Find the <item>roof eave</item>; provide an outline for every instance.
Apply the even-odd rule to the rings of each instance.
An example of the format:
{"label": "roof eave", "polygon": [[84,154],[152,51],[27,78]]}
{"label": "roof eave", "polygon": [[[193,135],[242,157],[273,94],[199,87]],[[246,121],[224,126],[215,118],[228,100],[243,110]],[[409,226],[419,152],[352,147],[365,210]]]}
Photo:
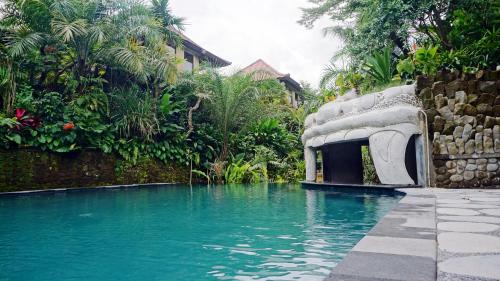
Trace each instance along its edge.
{"label": "roof eave", "polygon": [[231,65],[231,62],[223,59],[208,51],[203,48],[195,43],[189,40],[183,38],[183,45],[188,49],[194,50],[199,55],[202,57],[205,57],[205,60],[210,62],[214,66],[219,67],[223,67]]}
{"label": "roof eave", "polygon": [[298,92],[302,91],[302,86],[298,82],[291,78],[290,74],[287,74],[283,76],[278,78],[279,80],[283,82],[287,82]]}

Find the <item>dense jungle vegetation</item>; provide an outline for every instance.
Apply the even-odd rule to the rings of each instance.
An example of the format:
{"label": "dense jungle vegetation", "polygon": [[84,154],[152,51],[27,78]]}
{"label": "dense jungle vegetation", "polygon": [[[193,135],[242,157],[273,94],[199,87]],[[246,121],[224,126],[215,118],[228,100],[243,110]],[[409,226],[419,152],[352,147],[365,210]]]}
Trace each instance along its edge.
{"label": "dense jungle vegetation", "polygon": [[304,106],[295,110],[286,101],[286,89],[276,80],[254,81],[250,75],[236,74],[224,77],[208,65],[188,74],[179,71],[178,65],[182,63],[168,47],[181,44],[179,33],[184,28],[184,19],[174,15],[167,0],[154,0],[150,2],[134,0],[9,0],[1,7],[0,34],[0,106],[0,146],[4,148],[31,147],[62,153],[88,148],[97,148],[106,153],[117,153],[124,159],[133,163],[149,158],[191,166],[198,176],[213,181],[231,183],[258,181],[292,182],[301,179],[304,168],[300,138],[304,116],[308,111]]}
{"label": "dense jungle vegetation", "polygon": [[326,17],[331,20],[331,26],[324,29],[325,36],[333,36],[342,40],[344,46],[334,54],[330,62],[325,68],[321,81],[321,92],[326,100],[332,99],[338,94],[342,94],[348,90],[354,88],[363,93],[392,84],[400,84],[413,79],[418,75],[433,75],[442,70],[449,71],[454,70],[467,73],[474,73],[483,69],[494,69],[500,62],[500,2],[491,0],[310,0],[311,6],[302,9],[303,14],[298,23],[311,28],[319,18]]}
{"label": "dense jungle vegetation", "polygon": [[287,103],[285,87],[276,80],[254,81],[251,76],[241,74],[223,75],[207,64],[192,73],[183,73],[177,66],[182,63],[168,48],[182,43],[178,32],[184,29],[184,19],[175,15],[166,0],[5,0],[0,8],[0,147],[7,149],[30,147],[60,153],[92,148],[119,155],[133,164],[147,158],[190,166],[196,175],[209,181],[232,183],[265,181],[292,182],[303,179],[304,166],[300,137],[305,116],[323,103],[354,88],[361,94],[394,84],[408,83],[418,75],[432,75],[441,70],[455,70],[472,73],[482,69],[495,68],[500,61],[500,4],[496,1],[472,0],[311,0],[298,23],[311,28],[320,17],[329,17],[333,25],[325,29],[325,34],[342,38],[343,46],[326,67],[318,91],[304,84],[300,108],[294,108]]}

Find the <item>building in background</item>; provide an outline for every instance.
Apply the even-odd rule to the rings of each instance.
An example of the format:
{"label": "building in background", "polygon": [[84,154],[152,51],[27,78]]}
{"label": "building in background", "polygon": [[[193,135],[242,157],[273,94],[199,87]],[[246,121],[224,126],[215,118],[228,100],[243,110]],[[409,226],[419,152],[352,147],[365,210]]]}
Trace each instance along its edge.
{"label": "building in background", "polygon": [[241,72],[248,74],[253,74],[255,80],[260,80],[273,78],[279,80],[286,88],[289,94],[288,97],[288,102],[295,108],[299,106],[301,102],[300,93],[301,95],[302,89],[301,84],[291,78],[290,74],[285,74],[281,73],[272,67],[261,59],[258,60],[241,70]]}
{"label": "building in background", "polygon": [[182,45],[178,45],[177,47],[171,47],[172,52],[174,52],[177,58],[183,59],[183,63],[179,65],[179,70],[187,72],[192,72],[199,67],[200,63],[207,63],[216,68],[228,66],[232,63],[208,51],[196,43],[181,32],[176,30],[172,30],[179,35],[182,41]]}

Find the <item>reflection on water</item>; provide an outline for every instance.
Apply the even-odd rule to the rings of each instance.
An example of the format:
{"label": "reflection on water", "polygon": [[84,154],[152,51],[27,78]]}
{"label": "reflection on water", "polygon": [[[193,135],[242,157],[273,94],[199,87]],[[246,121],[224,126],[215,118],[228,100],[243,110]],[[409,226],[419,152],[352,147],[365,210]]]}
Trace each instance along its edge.
{"label": "reflection on water", "polygon": [[322,280],[341,259],[388,210],[399,198],[385,195],[304,190],[295,185],[234,185],[228,186],[204,187],[171,186],[155,188],[62,193],[53,195],[39,195],[0,199],[0,280],[234,280]]}

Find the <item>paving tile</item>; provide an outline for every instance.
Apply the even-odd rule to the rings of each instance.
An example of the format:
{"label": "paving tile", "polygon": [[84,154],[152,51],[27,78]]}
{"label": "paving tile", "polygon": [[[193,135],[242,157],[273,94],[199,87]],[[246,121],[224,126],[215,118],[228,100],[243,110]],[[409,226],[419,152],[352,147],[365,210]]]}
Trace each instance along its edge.
{"label": "paving tile", "polygon": [[468,216],[479,215],[480,213],[476,211],[472,210],[465,209],[459,208],[437,208],[436,211],[438,214],[455,215],[464,215]]}
{"label": "paving tile", "polygon": [[460,253],[485,253],[500,252],[500,237],[491,236],[491,235],[468,233],[446,232],[438,235],[438,245],[439,249],[449,252]]}
{"label": "paving tile", "polygon": [[437,204],[457,204],[470,203],[471,201],[467,199],[438,199],[437,202]]}
{"label": "paving tile", "polygon": [[500,255],[481,255],[477,256],[471,256],[465,257],[451,258],[445,261],[438,264],[439,270],[449,273],[463,275],[479,277],[483,278],[496,279],[500,277]]}
{"label": "paving tile", "polygon": [[[400,280],[423,281],[432,281],[436,280],[436,274],[435,269],[436,265],[434,259],[421,257],[373,253],[362,252],[362,253],[353,251],[333,270],[331,274],[326,280]],[[346,275],[352,277],[351,279],[346,279]],[[340,276],[338,279],[336,276]]]}
{"label": "paving tile", "polygon": [[438,204],[438,207],[441,208],[454,208],[473,209],[482,209],[499,208],[500,206],[495,205],[491,204],[470,203],[469,203],[465,203],[467,204]]}
{"label": "paving tile", "polygon": [[492,223],[496,224],[500,224],[500,218],[496,217],[486,216],[445,216],[441,215],[437,217],[440,220],[454,221],[473,222]]}
{"label": "paving tile", "polygon": [[434,204],[435,200],[435,198],[431,197],[425,197],[411,196],[407,196],[402,199],[401,199],[399,203],[402,204],[410,204],[414,205],[419,204]]}
{"label": "paving tile", "polygon": [[489,196],[491,197],[470,197],[470,200],[474,201],[489,202],[493,202],[500,203],[500,197],[495,197]]}
{"label": "paving tile", "polygon": [[351,275],[332,274],[332,275],[324,280],[325,281],[403,281],[405,280],[397,279],[375,278],[373,277],[363,277],[359,276]]}
{"label": "paving tile", "polygon": [[437,224],[437,229],[441,231],[464,232],[492,232],[497,230],[500,229],[500,226],[493,224],[484,223],[466,222],[441,222]]}
{"label": "paving tile", "polygon": [[436,222],[434,218],[407,218],[407,221],[401,225],[405,227],[416,228],[425,228],[434,229],[436,224]]}
{"label": "paving tile", "polygon": [[480,210],[481,213],[493,216],[500,216],[500,208],[496,209],[488,209]]}
{"label": "paving tile", "polygon": [[426,239],[403,238],[393,237],[369,236],[365,236],[353,249],[353,251],[363,252],[380,253],[398,255],[406,255],[436,259],[436,244],[434,240]]}
{"label": "paving tile", "polygon": [[[436,240],[435,224],[435,220],[426,218],[412,218],[406,219],[402,217],[389,217],[385,216],[369,233],[370,236],[376,236],[397,237],[408,238],[429,239]],[[418,225],[419,221],[422,227],[413,227]]]}

